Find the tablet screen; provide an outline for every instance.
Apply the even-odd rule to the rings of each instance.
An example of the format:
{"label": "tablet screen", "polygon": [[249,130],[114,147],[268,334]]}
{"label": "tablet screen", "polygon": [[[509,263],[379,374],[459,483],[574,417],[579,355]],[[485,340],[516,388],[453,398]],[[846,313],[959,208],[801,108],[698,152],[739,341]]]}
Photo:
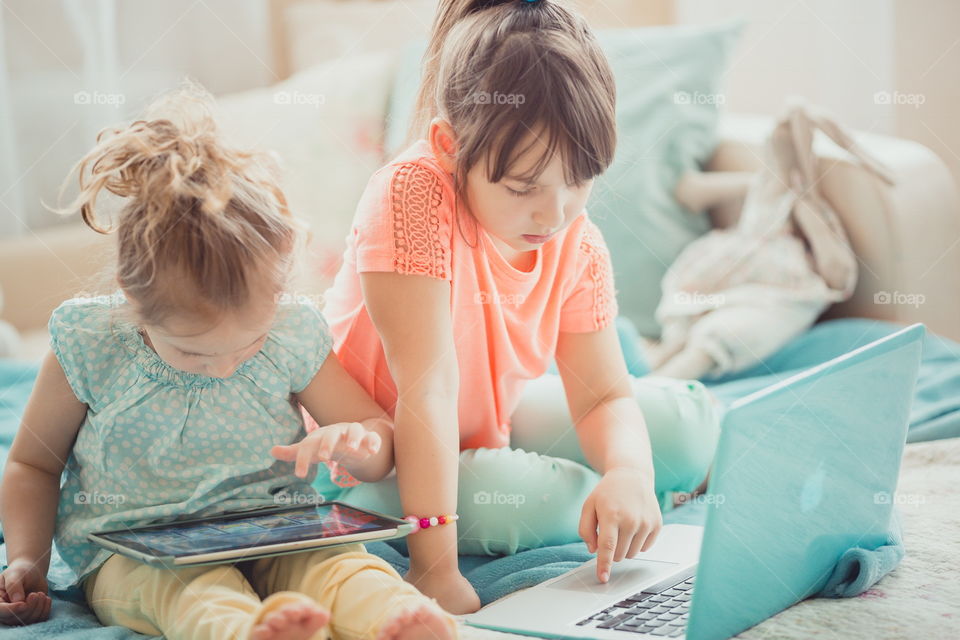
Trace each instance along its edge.
{"label": "tablet screen", "polygon": [[396,529],[399,523],[338,503],[323,504],[277,509],[273,507],[260,511],[211,517],[202,521],[177,522],[125,530],[97,533],[99,537],[153,556],[185,556],[321,538],[326,538],[371,531]]}

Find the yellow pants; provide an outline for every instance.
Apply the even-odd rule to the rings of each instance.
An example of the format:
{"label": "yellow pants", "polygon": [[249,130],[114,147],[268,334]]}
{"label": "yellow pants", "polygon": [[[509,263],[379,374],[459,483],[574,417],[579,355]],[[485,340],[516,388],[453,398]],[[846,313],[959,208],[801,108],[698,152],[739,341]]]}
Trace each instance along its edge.
{"label": "yellow pants", "polygon": [[[144,634],[163,635],[170,639],[215,640],[247,638],[252,628],[271,611],[290,602],[317,603],[331,612],[331,622],[314,636],[314,640],[354,640],[374,638],[383,624],[401,611],[430,601],[383,560],[365,551],[361,544],[338,547],[229,564],[173,569],[158,568],[115,554],[83,582],[83,588],[90,606],[104,625],[120,625]],[[448,614],[452,629],[456,628],[455,619]]]}

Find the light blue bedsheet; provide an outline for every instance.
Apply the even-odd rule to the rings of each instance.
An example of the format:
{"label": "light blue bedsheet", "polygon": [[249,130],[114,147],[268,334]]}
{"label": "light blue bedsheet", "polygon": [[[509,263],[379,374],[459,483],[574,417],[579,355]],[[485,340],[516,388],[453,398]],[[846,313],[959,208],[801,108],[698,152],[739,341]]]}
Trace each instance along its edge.
{"label": "light blue bedsheet", "polygon": [[[877,339],[897,329],[896,325],[864,319],[844,319],[820,323],[761,364],[741,374],[707,382],[708,386],[727,403],[807,368]],[[911,414],[908,441],[912,442],[960,436],[960,344],[929,334],[924,340],[924,355]],[[590,558],[583,542],[526,551],[513,556],[497,558],[466,556],[460,558],[461,570],[474,585],[484,603],[565,572]],[[25,628],[0,628],[0,638],[101,639],[139,638],[144,636],[122,628],[101,626],[84,602],[83,596],[76,587],[64,588],[73,579],[68,569],[54,551],[49,578],[54,603],[49,621]],[[36,373],[36,366],[0,360],[0,464],[5,460]],[[888,546],[878,550],[853,550],[840,561],[860,569],[856,580],[833,580],[822,595],[853,595],[864,590],[897,565],[903,552],[894,530]],[[665,514],[664,521],[702,524],[707,504],[700,502],[687,505]],[[367,547],[403,571],[407,559],[388,543],[371,543]],[[5,560],[5,545],[0,545],[0,559]],[[843,570],[837,576],[854,574]]]}

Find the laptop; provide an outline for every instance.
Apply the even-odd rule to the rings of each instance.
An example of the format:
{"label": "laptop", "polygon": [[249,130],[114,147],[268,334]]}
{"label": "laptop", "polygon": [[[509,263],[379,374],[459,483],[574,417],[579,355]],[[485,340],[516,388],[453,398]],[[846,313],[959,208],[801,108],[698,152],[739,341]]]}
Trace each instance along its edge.
{"label": "laptop", "polygon": [[402,537],[412,531],[412,524],[403,520],[336,501],[296,506],[262,507],[164,523],[88,533],[89,540],[109,550],[150,565],[172,568],[232,562],[313,550],[323,547]]}
{"label": "laptop", "polygon": [[594,559],[563,575],[499,600],[464,618],[472,626],[535,636],[626,640],[663,637],[708,640],[726,639],[817,593],[824,586],[841,554],[851,547],[873,548],[885,544],[921,354],[924,325],[916,324],[735,401],[724,414],[710,482],[705,526],[666,524],[651,549],[615,564],[606,585],[597,581]]}

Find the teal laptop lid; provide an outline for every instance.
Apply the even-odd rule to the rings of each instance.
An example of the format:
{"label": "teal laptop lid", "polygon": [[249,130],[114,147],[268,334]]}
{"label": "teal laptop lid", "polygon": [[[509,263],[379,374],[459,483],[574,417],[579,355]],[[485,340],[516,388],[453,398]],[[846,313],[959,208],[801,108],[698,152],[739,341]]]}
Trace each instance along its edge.
{"label": "teal laptop lid", "polygon": [[924,325],[916,324],[737,401],[726,412],[709,485],[715,505],[708,512],[686,636],[689,640],[725,639],[820,591],[843,552],[852,547],[873,548],[885,544],[921,354]]}

